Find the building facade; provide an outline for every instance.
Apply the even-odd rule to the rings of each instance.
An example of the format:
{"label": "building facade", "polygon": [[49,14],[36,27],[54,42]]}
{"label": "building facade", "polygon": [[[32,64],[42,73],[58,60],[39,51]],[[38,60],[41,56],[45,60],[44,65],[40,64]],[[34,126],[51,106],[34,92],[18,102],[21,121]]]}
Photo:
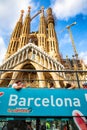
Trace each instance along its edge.
{"label": "building facade", "polygon": [[[12,33],[8,47],[5,57],[5,58],[1,66],[0,67],[1,70],[35,70],[37,71],[31,72],[23,72],[11,71],[1,72],[0,77],[2,80],[0,81],[0,85],[5,86],[6,86],[13,83],[14,82],[19,79],[21,80],[25,80],[23,81],[26,82],[27,86],[36,87],[49,87],[51,81],[52,82],[53,82],[56,88],[59,88],[64,87],[65,82],[63,81],[67,79],[67,78],[66,74],[63,72],[38,72],[37,70],[52,70],[57,71],[57,70],[61,71],[66,69],[70,69],[72,67],[68,59],[65,60],[61,58],[59,50],[59,45],[58,40],[56,35],[54,18],[52,13],[52,9],[50,8],[47,9],[46,14],[45,16],[44,12],[44,8],[42,7],[40,11],[32,17],[30,16],[31,9],[32,8],[28,7],[28,11],[23,23],[23,15],[24,11],[22,9],[20,17]],[[36,32],[31,32],[31,23],[34,18],[40,14],[40,17],[38,31]],[[66,64],[68,64],[68,68],[66,66]],[[4,79],[8,79],[9,80],[4,80]]]}

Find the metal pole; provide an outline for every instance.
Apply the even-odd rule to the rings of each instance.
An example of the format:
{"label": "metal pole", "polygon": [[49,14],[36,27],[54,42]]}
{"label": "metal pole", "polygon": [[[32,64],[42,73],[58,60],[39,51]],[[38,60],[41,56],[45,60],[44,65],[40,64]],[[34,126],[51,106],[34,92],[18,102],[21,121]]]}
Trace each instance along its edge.
{"label": "metal pole", "polygon": [[74,41],[70,27],[72,27],[70,26],[68,27],[67,28],[67,29],[69,33],[72,45],[75,55],[76,59],[78,59],[78,55],[75,45]]}
{"label": "metal pole", "polygon": [[73,55],[73,60],[74,68],[76,76],[78,87],[79,88],[80,88],[79,77],[77,70],[78,68],[77,69],[78,65],[77,60],[76,58],[75,60]]}
{"label": "metal pole", "polygon": [[79,89],[80,87],[79,79],[78,74],[76,70],[76,75],[78,87]]}

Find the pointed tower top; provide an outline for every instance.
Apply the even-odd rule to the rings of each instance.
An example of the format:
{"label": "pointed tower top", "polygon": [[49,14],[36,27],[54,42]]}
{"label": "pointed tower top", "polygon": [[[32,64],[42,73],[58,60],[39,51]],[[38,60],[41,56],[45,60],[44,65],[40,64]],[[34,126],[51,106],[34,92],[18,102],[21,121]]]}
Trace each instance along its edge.
{"label": "pointed tower top", "polygon": [[53,9],[49,8],[47,10],[47,15],[52,15],[52,10]]}
{"label": "pointed tower top", "polygon": [[19,21],[22,22],[24,11],[25,10],[21,10],[21,13]]}
{"label": "pointed tower top", "polygon": [[47,11],[47,22],[49,23],[53,23],[55,26],[54,18],[52,13],[52,9],[50,8],[48,8]]}
{"label": "pointed tower top", "polygon": [[30,15],[31,6],[28,6],[28,12]]}
{"label": "pointed tower top", "polygon": [[42,6],[41,9],[41,16],[44,16],[44,6]]}
{"label": "pointed tower top", "polygon": [[21,10],[21,14],[25,13],[24,12],[24,10]]}

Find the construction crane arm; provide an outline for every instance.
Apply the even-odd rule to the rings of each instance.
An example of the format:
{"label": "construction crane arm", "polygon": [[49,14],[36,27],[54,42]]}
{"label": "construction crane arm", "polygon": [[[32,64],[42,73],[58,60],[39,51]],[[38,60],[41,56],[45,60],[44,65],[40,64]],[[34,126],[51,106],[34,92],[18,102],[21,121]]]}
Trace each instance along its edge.
{"label": "construction crane arm", "polygon": [[76,58],[77,60],[78,58],[78,56],[77,52],[74,41],[70,27],[67,28],[67,29],[69,33],[72,45]]}
{"label": "construction crane arm", "polygon": [[76,25],[76,22],[73,22],[73,23],[65,27],[67,28],[67,29],[71,27],[72,26]]}
{"label": "construction crane arm", "polygon": [[40,9],[31,19],[31,21],[38,15],[42,12],[41,11]]}
{"label": "construction crane arm", "polygon": [[71,30],[70,28],[75,25],[76,25],[76,22],[74,22],[71,24],[66,26],[60,33],[61,33],[66,30],[64,29],[67,29],[68,30],[71,41],[73,49],[76,59],[78,59],[78,55],[75,45],[74,41]]}

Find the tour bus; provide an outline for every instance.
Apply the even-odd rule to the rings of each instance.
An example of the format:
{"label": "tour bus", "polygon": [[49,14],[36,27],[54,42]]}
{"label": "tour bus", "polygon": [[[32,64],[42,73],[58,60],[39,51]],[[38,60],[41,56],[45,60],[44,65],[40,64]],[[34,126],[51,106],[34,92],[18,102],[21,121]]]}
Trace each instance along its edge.
{"label": "tour bus", "polygon": [[32,87],[17,89],[11,87],[7,88],[3,86],[3,87],[0,88],[0,130],[84,130],[82,129],[87,130],[87,89],[80,88],[72,89],[68,89],[64,88],[64,89],[55,88],[49,89],[51,88],[30,88]]}

